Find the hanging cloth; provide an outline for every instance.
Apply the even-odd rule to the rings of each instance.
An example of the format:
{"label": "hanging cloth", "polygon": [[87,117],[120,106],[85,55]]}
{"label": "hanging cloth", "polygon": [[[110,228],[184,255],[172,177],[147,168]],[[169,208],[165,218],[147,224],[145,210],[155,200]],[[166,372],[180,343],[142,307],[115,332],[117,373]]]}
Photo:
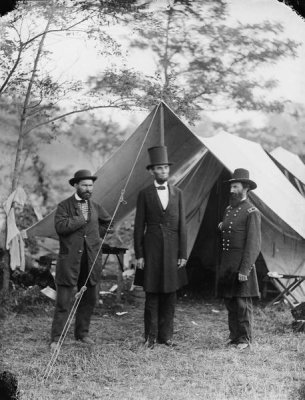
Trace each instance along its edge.
{"label": "hanging cloth", "polygon": [[23,188],[19,187],[12,193],[11,193],[7,200],[3,203],[3,207],[6,214],[7,224],[6,231],[7,229],[6,242],[6,248],[10,253],[10,266],[12,270],[15,270],[18,266],[23,272],[25,268],[24,242],[19,230],[18,229],[16,223],[14,207],[14,203],[18,204],[19,206],[23,207],[26,202],[27,196]]}

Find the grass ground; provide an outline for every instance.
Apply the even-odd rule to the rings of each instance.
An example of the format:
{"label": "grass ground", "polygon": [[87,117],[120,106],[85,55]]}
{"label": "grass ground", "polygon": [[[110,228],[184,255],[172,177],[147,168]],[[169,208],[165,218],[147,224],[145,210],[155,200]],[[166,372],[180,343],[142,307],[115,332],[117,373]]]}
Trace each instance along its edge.
{"label": "grass ground", "polygon": [[[265,399],[290,400],[305,399],[305,333],[292,333],[291,325],[292,319],[290,311],[284,308],[263,310],[260,306],[255,308],[255,342],[250,350],[239,352],[235,349],[225,348],[224,343],[227,337],[227,314],[221,302],[183,298],[178,301],[175,324],[175,339],[179,344],[179,348],[171,349],[159,344],[154,350],[146,349],[143,345],[142,330],[143,298],[139,297],[125,302],[120,309],[103,304],[97,307],[91,326],[91,336],[97,343],[92,347],[74,342],[72,332],[68,336],[63,346],[52,374],[45,384],[40,380],[50,358],[48,342],[53,309],[49,304],[43,304],[29,309],[27,313],[10,314],[6,319],[4,327],[3,353],[4,367],[17,375],[21,392],[21,400],[172,400],[191,400],[195,399],[214,400],[258,400]],[[117,310],[128,312],[123,315],[116,315]]]}

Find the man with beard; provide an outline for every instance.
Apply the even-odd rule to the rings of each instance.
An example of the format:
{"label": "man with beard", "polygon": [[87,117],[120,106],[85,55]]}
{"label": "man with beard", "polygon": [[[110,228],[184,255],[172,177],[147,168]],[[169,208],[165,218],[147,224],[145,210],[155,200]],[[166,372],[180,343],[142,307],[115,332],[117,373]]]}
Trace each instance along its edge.
{"label": "man with beard", "polygon": [[86,285],[86,289],[76,311],[74,335],[75,339],[87,344],[94,344],[93,340],[88,336],[90,321],[96,301],[97,294],[96,285],[99,280],[102,253],[98,253],[102,238],[108,229],[111,217],[103,207],[90,199],[93,188],[93,182],[98,178],[86,170],[78,170],[69,182],[75,189],[74,195],[63,201],[58,205],[55,215],[55,229],[59,237],[60,248],[56,268],[56,274],[55,278],[57,297],[51,333],[51,349],[55,350],[58,341],[68,317],[76,288],[79,290],[85,285],[88,274],[94,262],[94,267]]}
{"label": "man with beard", "polygon": [[226,208],[223,220],[219,225],[222,235],[222,256],[219,276],[218,289],[218,295],[224,298],[225,304],[228,311],[228,319],[230,335],[228,345],[235,345],[240,350],[246,349],[252,341],[253,309],[252,302],[252,297],[259,297],[259,290],[255,266],[255,262],[259,254],[261,246],[261,217],[259,211],[248,199],[248,191],[257,188],[256,183],[249,179],[249,172],[241,168],[234,171],[232,179],[229,180],[230,186],[230,205]]}
{"label": "man with beard", "polygon": [[169,165],[166,146],[157,146],[149,149],[150,163],[147,168],[154,179],[154,183],[139,192],[138,196],[134,232],[134,245],[137,268],[144,269],[145,308],[144,313],[145,340],[148,348],[153,348],[156,342],[172,347],[176,344],[172,341],[173,331],[173,324],[176,300],[176,290],[187,283],[186,271],[184,267],[186,263],[186,227],[185,214],[182,193],[180,189],[168,184],[169,172]]}

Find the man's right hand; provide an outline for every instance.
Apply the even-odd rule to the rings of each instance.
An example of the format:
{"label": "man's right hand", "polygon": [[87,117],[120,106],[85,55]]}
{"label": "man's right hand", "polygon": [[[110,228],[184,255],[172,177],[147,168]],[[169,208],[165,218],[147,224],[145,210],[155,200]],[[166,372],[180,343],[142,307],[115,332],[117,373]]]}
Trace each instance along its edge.
{"label": "man's right hand", "polygon": [[136,267],[139,269],[143,270],[144,268],[144,258],[138,258],[140,259],[136,259]]}

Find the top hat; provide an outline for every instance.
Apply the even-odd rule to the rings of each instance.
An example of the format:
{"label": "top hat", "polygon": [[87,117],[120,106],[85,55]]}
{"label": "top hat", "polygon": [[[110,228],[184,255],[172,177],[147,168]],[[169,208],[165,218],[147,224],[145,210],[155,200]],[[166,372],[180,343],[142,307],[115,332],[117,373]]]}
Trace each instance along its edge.
{"label": "top hat", "polygon": [[231,179],[227,181],[230,183],[239,182],[248,184],[250,188],[250,190],[257,188],[257,184],[253,181],[249,179],[249,171],[245,169],[241,168],[239,168],[234,171]]}
{"label": "top hat", "polygon": [[90,171],[88,170],[80,170],[76,172],[75,171],[74,177],[69,180],[70,185],[73,186],[74,186],[75,183],[77,183],[82,180],[90,179],[93,181],[94,181],[98,178],[96,176],[92,176]]}
{"label": "top hat", "polygon": [[145,167],[148,169],[156,165],[172,165],[172,163],[168,161],[167,148],[166,146],[156,146],[148,149],[149,156],[150,160],[150,164]]}

